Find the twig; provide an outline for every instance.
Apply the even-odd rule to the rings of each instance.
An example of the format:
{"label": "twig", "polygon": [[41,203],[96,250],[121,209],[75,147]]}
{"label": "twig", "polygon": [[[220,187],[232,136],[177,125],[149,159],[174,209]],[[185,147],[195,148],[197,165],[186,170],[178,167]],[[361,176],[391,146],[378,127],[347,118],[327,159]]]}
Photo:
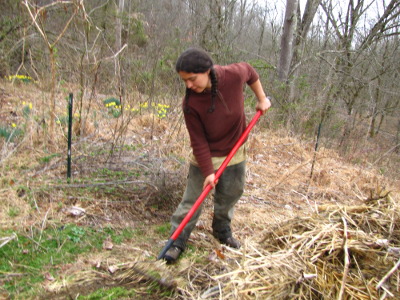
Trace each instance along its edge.
{"label": "twig", "polygon": [[44,217],[40,231],[40,234],[38,243],[41,243],[41,241],[45,227],[48,214],[50,209],[49,208],[46,212],[45,216]]}
{"label": "twig", "polygon": [[0,275],[2,277],[8,278],[11,277],[20,277],[25,276],[28,274],[22,273],[5,273],[1,272]]}
{"label": "twig", "polygon": [[347,276],[348,275],[350,262],[348,250],[348,246],[347,241],[348,243],[347,236],[347,224],[345,219],[342,215],[342,219],[344,227],[343,237],[344,243],[343,248],[345,253],[344,262],[345,263],[344,268],[342,282],[340,291],[337,299],[340,300],[343,298]]}
{"label": "twig", "polygon": [[380,156],[379,158],[372,163],[372,167],[373,166],[379,162],[384,157],[389,154],[393,151],[395,151],[399,146],[400,148],[400,143],[399,143],[393,147]]}
{"label": "twig", "polygon": [[115,54],[109,57],[104,58],[104,60],[109,60],[114,59],[119,56],[119,54],[129,45],[125,44],[115,53]]}
{"label": "twig", "polygon": [[272,186],[268,186],[267,189],[268,190],[275,188],[281,184],[283,182],[290,176],[296,172],[299,169],[307,165],[312,160],[307,160],[306,162],[300,163],[295,166],[295,167],[288,171],[280,177],[278,181]]}
{"label": "twig", "polygon": [[1,248],[8,243],[13,240],[17,238],[17,236],[14,232],[12,235],[8,237],[0,238],[0,243],[1,241],[0,248]]}
{"label": "twig", "polygon": [[210,288],[203,293],[200,298],[203,299],[205,299],[211,297],[216,296],[216,295],[221,293],[221,284],[219,283],[218,285]]}
{"label": "twig", "polygon": [[395,266],[380,280],[376,287],[377,290],[381,288],[384,282],[399,268],[400,264],[400,259],[399,259]]}

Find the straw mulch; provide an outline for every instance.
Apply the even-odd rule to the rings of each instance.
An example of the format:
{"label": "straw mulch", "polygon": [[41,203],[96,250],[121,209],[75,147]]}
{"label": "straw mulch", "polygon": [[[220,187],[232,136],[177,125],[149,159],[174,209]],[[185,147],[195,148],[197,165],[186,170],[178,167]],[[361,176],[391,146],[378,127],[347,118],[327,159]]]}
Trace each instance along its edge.
{"label": "straw mulch", "polygon": [[157,286],[162,291],[173,291],[177,288],[178,282],[171,274],[164,262],[160,261],[155,261],[147,262],[139,260],[140,256],[138,254],[137,258],[130,262],[110,264],[108,262],[104,262],[90,269],[84,270],[77,270],[60,280],[56,280],[48,283],[45,287],[46,293],[41,299],[75,299],[80,295],[86,294],[101,288],[108,288],[120,286],[130,289],[134,289],[135,293],[138,297],[143,296],[147,299],[159,299],[157,298],[152,298],[148,293],[149,288]]}
{"label": "straw mulch", "polygon": [[[198,298],[229,299],[371,299],[400,298],[399,274],[400,254],[400,210],[388,194],[384,198],[368,201],[363,206],[340,206],[332,205],[319,207],[319,213],[311,217],[290,219],[265,232],[259,244],[247,241],[241,252],[230,250],[226,255],[232,263],[224,262],[225,272],[211,277],[208,281],[209,288]],[[198,271],[193,271],[192,276],[198,277]]]}
{"label": "straw mulch", "polygon": [[[184,255],[177,265],[169,266],[160,261],[141,261],[137,258],[134,262],[120,263],[76,273],[60,282],[54,282],[46,288],[54,295],[65,295],[64,291],[78,290],[83,287],[108,286],[118,285],[135,288],[138,293],[145,293],[148,286],[155,283],[163,289],[172,291],[168,299],[371,299],[400,298],[400,276],[399,272],[400,256],[400,209],[389,194],[366,201],[363,205],[355,206],[323,205],[318,207],[319,212],[310,217],[298,217],[285,221],[266,230],[261,234],[259,239],[245,240],[240,251],[229,248],[215,248],[209,241],[208,233],[199,233],[205,236],[193,254]],[[204,249],[213,249],[205,259]]]}

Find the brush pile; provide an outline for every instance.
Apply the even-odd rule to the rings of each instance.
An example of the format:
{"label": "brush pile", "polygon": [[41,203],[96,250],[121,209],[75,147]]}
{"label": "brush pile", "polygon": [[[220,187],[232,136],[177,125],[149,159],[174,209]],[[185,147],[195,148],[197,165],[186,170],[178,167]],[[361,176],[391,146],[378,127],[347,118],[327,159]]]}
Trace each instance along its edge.
{"label": "brush pile", "polygon": [[[400,298],[400,276],[399,272],[400,256],[400,209],[388,194],[378,199],[366,201],[362,206],[347,206],[327,205],[319,207],[319,213],[307,218],[296,218],[286,221],[263,233],[261,241],[255,242],[247,241],[241,251],[229,250],[220,266],[224,265],[225,271],[208,279],[206,291],[196,296],[205,299],[362,299],[371,299]],[[199,278],[199,270],[193,270],[192,274],[193,278]]]}

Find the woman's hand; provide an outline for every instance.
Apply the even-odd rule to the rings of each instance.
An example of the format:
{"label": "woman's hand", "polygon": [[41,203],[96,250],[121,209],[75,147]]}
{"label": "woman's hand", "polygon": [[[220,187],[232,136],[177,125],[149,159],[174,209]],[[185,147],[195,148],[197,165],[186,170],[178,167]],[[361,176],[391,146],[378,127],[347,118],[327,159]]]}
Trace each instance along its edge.
{"label": "woman's hand", "polygon": [[205,180],[203,186],[203,190],[205,189],[208,184],[210,184],[212,188],[215,188],[215,186],[218,182],[219,181],[215,182],[214,183],[215,179],[215,174],[213,173],[209,175],[205,178]]}
{"label": "woman's hand", "polygon": [[263,113],[261,114],[265,114],[271,106],[271,102],[269,98],[270,97],[266,97],[261,100],[258,101],[256,106],[256,110],[259,110]]}

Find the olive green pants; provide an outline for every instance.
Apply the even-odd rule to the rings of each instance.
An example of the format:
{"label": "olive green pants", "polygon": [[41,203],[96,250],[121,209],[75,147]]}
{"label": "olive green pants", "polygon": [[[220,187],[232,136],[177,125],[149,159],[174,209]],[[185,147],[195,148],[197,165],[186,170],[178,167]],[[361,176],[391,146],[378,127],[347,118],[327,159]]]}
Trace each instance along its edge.
{"label": "olive green pants", "polygon": [[[227,167],[219,179],[214,191],[214,215],[212,225],[214,236],[219,239],[225,239],[232,236],[230,224],[233,216],[234,206],[243,194],[245,179],[245,169],[246,161]],[[204,178],[199,168],[190,164],[187,185],[181,202],[174,213],[171,218],[171,235],[187,214],[200,195],[203,189]],[[200,216],[203,204],[201,205],[184,228],[179,237],[175,240],[174,245],[184,250],[186,247],[186,243]]]}

